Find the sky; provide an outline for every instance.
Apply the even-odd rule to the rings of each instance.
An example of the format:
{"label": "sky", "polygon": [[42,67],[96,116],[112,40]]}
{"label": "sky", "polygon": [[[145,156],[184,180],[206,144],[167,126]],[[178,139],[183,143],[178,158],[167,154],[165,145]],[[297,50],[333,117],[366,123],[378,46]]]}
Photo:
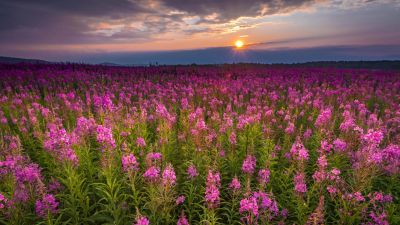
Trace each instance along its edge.
{"label": "sky", "polygon": [[[255,62],[267,63],[339,60],[363,60],[400,59],[400,0],[218,0],[0,0],[0,55],[17,57],[42,59],[52,61],[66,61],[95,63],[108,62],[124,64],[144,64],[157,62],[164,64]],[[237,40],[243,41],[244,46],[240,49],[233,46]]]}

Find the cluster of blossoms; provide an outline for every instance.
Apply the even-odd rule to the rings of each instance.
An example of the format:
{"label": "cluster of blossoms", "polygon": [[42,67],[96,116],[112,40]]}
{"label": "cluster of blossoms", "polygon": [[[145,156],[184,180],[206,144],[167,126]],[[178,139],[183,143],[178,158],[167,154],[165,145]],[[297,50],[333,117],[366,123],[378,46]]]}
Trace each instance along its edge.
{"label": "cluster of blossoms", "polygon": [[214,172],[211,170],[208,171],[208,172],[206,184],[205,197],[206,202],[209,208],[214,208],[218,206],[220,201],[220,196],[219,188],[221,185],[220,180],[220,176],[219,172],[212,173]]}
{"label": "cluster of blossoms", "polygon": [[97,140],[102,146],[103,147],[102,151],[107,150],[111,150],[115,148],[116,146],[115,140],[113,137],[112,129],[104,126],[102,125],[98,125],[96,129],[96,131],[97,137],[96,135]]}
{"label": "cluster of blossoms", "polygon": [[247,174],[253,174],[255,169],[256,163],[256,158],[253,156],[251,155],[247,155],[242,165],[242,171]]}
{"label": "cluster of blossoms", "polygon": [[240,201],[240,205],[239,212],[245,215],[241,220],[246,224],[257,224],[257,221],[260,216],[265,215],[268,222],[275,217],[279,215],[279,209],[277,203],[272,196],[262,191],[253,192],[249,197],[245,198]]}
{"label": "cluster of blossoms", "polygon": [[307,192],[307,186],[305,180],[305,174],[300,172],[301,173],[297,173],[294,177],[295,191],[300,194],[303,194]]}
{"label": "cluster of blossoms", "polygon": [[75,141],[72,135],[68,134],[64,128],[60,128],[57,124],[49,124],[48,126],[49,130],[46,135],[44,142],[44,148],[52,155],[59,160],[62,161],[72,162],[73,164],[77,165],[78,161],[78,157],[72,147],[72,146]]}
{"label": "cluster of blossoms", "polygon": [[125,172],[137,172],[139,169],[139,164],[136,159],[136,158],[133,154],[130,154],[122,156],[121,160],[122,162],[122,167]]}
{"label": "cluster of blossoms", "polygon": [[306,161],[310,158],[309,157],[308,151],[300,141],[296,141],[292,146],[290,152],[291,155],[293,159],[301,161]]}
{"label": "cluster of blossoms", "polygon": [[198,176],[197,170],[195,166],[194,165],[190,165],[187,170],[188,177],[192,179]]}
{"label": "cluster of blossoms", "polygon": [[163,169],[162,177],[162,181],[165,186],[171,186],[175,185],[176,181],[176,177],[175,172],[171,164],[168,164],[164,170]]}
{"label": "cluster of blossoms", "polygon": [[56,214],[58,211],[58,207],[59,203],[56,200],[54,196],[50,194],[46,194],[42,199],[36,201],[35,205],[35,209],[36,213],[39,217],[46,218],[50,212],[51,215],[52,214]]}

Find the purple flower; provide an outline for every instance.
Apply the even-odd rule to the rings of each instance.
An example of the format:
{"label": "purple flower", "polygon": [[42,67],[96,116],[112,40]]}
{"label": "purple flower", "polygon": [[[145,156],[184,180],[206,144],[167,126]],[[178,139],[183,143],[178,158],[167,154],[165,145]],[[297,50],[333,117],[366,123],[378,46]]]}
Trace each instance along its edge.
{"label": "purple flower", "polygon": [[128,154],[130,155],[126,155],[122,156],[121,160],[122,162],[122,167],[125,172],[134,171],[132,172],[137,172],[139,168],[139,166],[135,156],[132,154]]}
{"label": "purple flower", "polygon": [[239,190],[241,187],[240,181],[239,181],[237,177],[235,177],[235,179],[234,177],[229,185],[229,189],[230,187],[234,192]]}
{"label": "purple flower", "polygon": [[101,144],[102,144],[104,148],[109,149],[114,149],[116,146],[114,138],[113,139],[112,129],[110,128],[105,127],[101,125],[98,125],[96,129],[97,137],[97,141]]}
{"label": "purple flower", "polygon": [[146,218],[148,217],[143,216],[139,216],[137,219],[135,224],[133,225],[149,225],[150,223],[148,219]]}
{"label": "purple flower", "polygon": [[8,199],[4,197],[4,195],[0,193],[0,210],[6,207],[8,202]]}
{"label": "purple flower", "polygon": [[241,213],[245,213],[243,212],[249,213],[255,216],[258,216],[258,209],[257,198],[253,196],[251,196],[251,197],[243,199],[240,202],[240,207],[239,212]]}
{"label": "purple flower", "polygon": [[177,225],[189,225],[189,223],[184,213],[183,214],[183,210],[177,222]]}
{"label": "purple flower", "polygon": [[58,209],[57,208],[59,203],[56,201],[55,197],[51,194],[45,194],[41,200],[37,200],[35,204],[35,210],[37,215],[42,218],[46,218],[49,213],[53,214],[57,213]]}
{"label": "purple flower", "polygon": [[229,137],[229,140],[232,145],[236,145],[236,136],[235,132],[232,132]]}
{"label": "purple flower", "polygon": [[296,141],[292,146],[290,153],[294,159],[302,161],[301,160],[307,161],[309,157],[308,152],[308,151],[303,145],[300,141]]}
{"label": "purple flower", "polygon": [[153,166],[151,166],[151,167],[147,169],[143,175],[143,176],[146,180],[150,182],[154,182],[157,181],[157,180],[160,176],[160,171],[157,167]]}
{"label": "purple flower", "polygon": [[242,165],[242,171],[245,173],[249,174],[253,174],[255,169],[256,163],[256,159],[255,157],[251,155],[247,155],[247,156],[244,161]]}
{"label": "purple flower", "polygon": [[270,174],[270,170],[266,169],[261,169],[260,171],[259,169],[258,176],[258,180],[260,184],[264,185],[268,183],[269,182]]}
{"label": "purple flower", "polygon": [[194,165],[190,165],[187,170],[187,175],[188,173],[189,178],[194,178],[198,176],[197,170],[195,166]]}
{"label": "purple flower", "polygon": [[168,164],[166,168],[164,170],[162,174],[162,181],[164,185],[171,185],[171,186],[175,185],[176,181],[176,177],[175,172],[171,164]]}
{"label": "purple flower", "polygon": [[305,177],[304,173],[297,173],[294,178],[295,190],[298,193],[302,194],[306,192],[307,192],[307,187],[305,181]]}
{"label": "purple flower", "polygon": [[347,146],[346,142],[338,138],[337,139],[333,141],[333,143],[335,151],[341,152],[345,151]]}
{"label": "purple flower", "polygon": [[180,205],[185,201],[185,197],[186,196],[183,195],[179,196],[176,200],[176,205]]}
{"label": "purple flower", "polygon": [[139,147],[146,147],[146,143],[144,138],[140,137],[138,137],[136,141],[136,145]]}

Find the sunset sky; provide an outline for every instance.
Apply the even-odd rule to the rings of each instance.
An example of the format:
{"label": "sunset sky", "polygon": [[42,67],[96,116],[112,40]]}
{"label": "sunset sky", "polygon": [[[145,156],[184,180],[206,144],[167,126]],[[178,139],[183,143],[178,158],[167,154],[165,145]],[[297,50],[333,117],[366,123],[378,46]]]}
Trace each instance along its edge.
{"label": "sunset sky", "polygon": [[[264,60],[263,55],[276,56],[284,53],[289,54],[297,52],[300,61],[312,60],[308,58],[317,51],[316,57],[321,57],[321,60],[342,59],[400,59],[400,0],[291,0],[287,1],[279,0],[264,1],[260,0],[0,0],[0,55],[17,57],[34,58],[56,61],[70,61],[130,63],[160,60],[175,52],[179,63],[179,54],[187,60],[182,63],[201,62],[201,55],[212,51],[221,57],[214,62],[219,63],[227,55],[241,55],[251,61]],[[236,40],[242,40],[245,46],[239,51],[233,47]]]}

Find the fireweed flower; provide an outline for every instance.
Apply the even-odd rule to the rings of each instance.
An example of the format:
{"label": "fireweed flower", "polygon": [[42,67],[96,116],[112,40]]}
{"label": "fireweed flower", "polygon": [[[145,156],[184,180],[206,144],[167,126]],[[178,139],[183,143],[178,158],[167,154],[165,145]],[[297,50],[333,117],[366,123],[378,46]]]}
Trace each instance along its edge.
{"label": "fireweed flower", "polygon": [[140,137],[138,137],[136,141],[136,145],[139,147],[146,147],[146,143],[144,138]]}
{"label": "fireweed flower", "polygon": [[306,192],[307,192],[307,187],[305,181],[305,177],[304,173],[297,173],[294,177],[295,191],[300,194],[302,194]]}
{"label": "fireweed flower", "polygon": [[157,152],[151,152],[146,155],[146,160],[148,164],[148,165],[152,165],[154,161],[155,162],[161,162],[162,156],[162,154]]}
{"label": "fireweed flower", "polygon": [[232,132],[229,137],[229,141],[232,145],[236,145],[236,136],[235,132]]}
{"label": "fireweed flower", "polygon": [[214,174],[211,170],[209,170],[206,183],[205,198],[207,204],[209,208],[214,208],[218,206],[220,201],[220,196],[219,198],[220,193],[218,188],[220,187],[220,176],[219,172],[215,172]]}
{"label": "fireweed flower", "polygon": [[168,164],[166,168],[164,170],[162,174],[162,181],[164,185],[168,185],[172,186],[175,185],[176,181],[176,177],[175,172],[171,164]]}
{"label": "fireweed flower", "polygon": [[59,203],[56,200],[54,196],[50,194],[45,194],[42,199],[36,201],[35,206],[35,210],[37,215],[42,218],[46,218],[49,213],[54,214],[55,214],[59,211],[58,210],[57,208]]}
{"label": "fireweed flower", "polygon": [[264,185],[268,183],[269,182],[270,174],[270,170],[266,169],[261,169],[260,171],[259,169],[258,176],[258,182],[262,185]]}
{"label": "fireweed flower", "polygon": [[180,205],[184,203],[183,202],[185,201],[185,196],[184,195],[180,195],[176,200],[176,205]]}
{"label": "fireweed flower", "polygon": [[139,165],[137,161],[135,156],[132,154],[128,154],[130,155],[125,155],[121,157],[122,167],[125,172],[133,171],[131,172],[137,172],[139,168]]}
{"label": "fireweed flower", "polygon": [[189,223],[183,211],[182,212],[177,222],[177,225],[189,225]]}
{"label": "fireweed flower", "polygon": [[247,155],[247,156],[244,161],[242,165],[242,171],[247,174],[253,174],[255,169],[256,163],[256,159],[255,157],[251,155]]}
{"label": "fireweed flower", "polygon": [[229,189],[230,187],[234,192],[238,191],[241,187],[240,181],[239,181],[237,177],[235,177],[235,179],[234,177],[229,185]]}
{"label": "fireweed flower", "polygon": [[251,197],[243,199],[240,201],[240,205],[239,212],[242,213],[248,213],[253,215],[254,216],[258,216],[258,209],[257,198],[253,196],[251,196]]}
{"label": "fireweed flower", "polygon": [[290,151],[291,156],[296,160],[303,161],[301,160],[307,161],[309,157],[308,152],[308,151],[300,141],[296,141],[292,146],[292,147]]}
{"label": "fireweed flower", "polygon": [[160,176],[160,171],[157,167],[153,166],[151,166],[151,167],[147,169],[143,175],[144,179],[149,182],[153,182],[157,181]]}
{"label": "fireweed flower", "polygon": [[96,129],[97,137],[97,141],[104,146],[102,147],[110,150],[115,148],[116,147],[115,140],[114,140],[111,128],[108,128],[101,125],[98,125]]}
{"label": "fireweed flower", "polygon": [[346,142],[338,138],[337,139],[333,141],[334,150],[337,152],[343,152],[345,151],[347,146]]}
{"label": "fireweed flower", "polygon": [[139,216],[137,219],[135,224],[133,225],[149,225],[150,223],[147,217],[143,216]]}
{"label": "fireweed flower", "polygon": [[193,178],[197,177],[198,174],[197,171],[196,167],[194,165],[190,165],[187,170],[188,177],[192,179]]}
{"label": "fireweed flower", "polygon": [[0,193],[0,210],[6,207],[8,203],[8,199],[7,198],[6,199],[4,195]]}
{"label": "fireweed flower", "polygon": [[326,109],[320,112],[320,113],[315,122],[315,126],[318,127],[324,126],[324,125],[328,124],[331,118],[332,114],[332,112],[330,108]]}

